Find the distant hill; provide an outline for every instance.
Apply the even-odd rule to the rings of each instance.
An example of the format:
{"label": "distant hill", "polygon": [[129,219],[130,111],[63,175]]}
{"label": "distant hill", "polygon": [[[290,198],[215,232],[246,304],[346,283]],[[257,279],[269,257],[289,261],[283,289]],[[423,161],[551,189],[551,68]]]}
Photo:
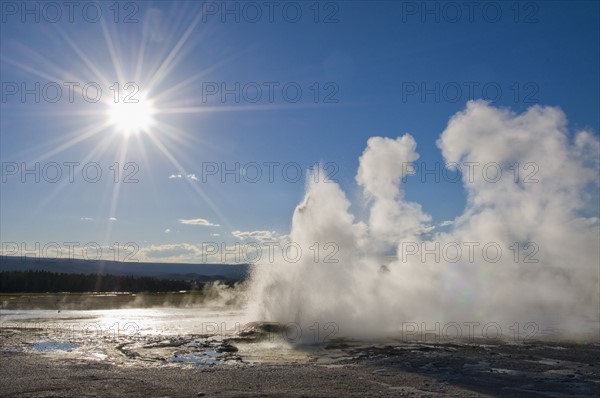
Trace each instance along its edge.
{"label": "distant hill", "polygon": [[0,271],[25,271],[38,270],[62,273],[85,274],[106,274],[126,276],[144,276],[171,279],[220,280],[235,281],[241,281],[248,277],[250,266],[246,264],[192,264],[170,263],[123,262],[99,260],[95,261],[76,259],[50,259],[15,256],[0,256]]}

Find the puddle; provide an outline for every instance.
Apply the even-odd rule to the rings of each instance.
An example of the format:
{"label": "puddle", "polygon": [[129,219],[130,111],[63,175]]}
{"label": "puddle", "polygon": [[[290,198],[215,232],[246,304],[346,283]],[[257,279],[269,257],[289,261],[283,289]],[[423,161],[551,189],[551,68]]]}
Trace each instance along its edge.
{"label": "puddle", "polygon": [[30,344],[26,347],[34,351],[41,352],[64,351],[69,352],[80,347],[80,345],[68,342],[46,341],[40,342]]}
{"label": "puddle", "polygon": [[206,365],[216,365],[222,362],[221,357],[225,356],[223,353],[219,353],[215,351],[205,351],[201,353],[195,353],[180,355],[176,354],[171,358],[173,362],[182,363],[186,363]]}
{"label": "puddle", "polygon": [[9,347],[7,348],[2,348],[0,351],[0,352],[7,353],[16,353],[21,351],[21,350],[15,347]]}

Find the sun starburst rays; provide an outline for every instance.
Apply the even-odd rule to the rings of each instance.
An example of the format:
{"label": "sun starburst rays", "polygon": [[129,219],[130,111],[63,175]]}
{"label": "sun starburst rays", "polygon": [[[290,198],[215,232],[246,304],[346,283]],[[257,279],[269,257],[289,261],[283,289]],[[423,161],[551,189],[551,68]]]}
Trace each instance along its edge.
{"label": "sun starburst rays", "polygon": [[[59,135],[29,148],[23,156],[42,161],[73,150],[89,141],[97,142],[94,147],[86,152],[85,161],[96,160],[98,156],[116,152],[121,165],[128,161],[130,151],[135,148],[144,163],[150,166],[149,149],[163,157],[176,170],[184,172],[186,168],[174,153],[179,145],[185,147],[191,142],[203,141],[200,148],[212,148],[212,144],[201,140],[196,133],[192,134],[169,123],[168,118],[179,115],[199,114],[221,111],[250,110],[243,106],[185,106],[198,102],[196,98],[184,94],[195,82],[211,73],[220,65],[231,61],[236,55],[231,55],[212,63],[191,76],[176,79],[175,71],[185,57],[204,36],[195,34],[202,16],[200,12],[177,15],[182,21],[190,16],[187,28],[182,31],[172,26],[168,27],[165,41],[158,47],[151,47],[149,36],[141,36],[136,43],[123,41],[116,29],[102,21],[100,41],[94,47],[100,50],[88,51],[72,36],[58,26],[54,26],[66,47],[71,50],[80,68],[73,63],[62,65],[45,57],[37,51],[28,50],[29,55],[37,62],[26,62],[2,56],[2,60],[25,72],[50,82],[81,82],[71,89],[79,99],[85,96],[83,84],[93,82],[99,85],[103,90],[102,100],[82,102],[62,107],[44,107],[36,109],[36,115],[48,115],[69,126]],[[205,191],[194,181],[189,180],[188,184],[207,206],[219,216],[223,225],[231,225],[223,213]],[[122,192],[120,184],[114,184],[109,197],[109,217],[115,217]],[[57,184],[39,205],[34,213],[49,205],[50,201],[66,188],[66,184]],[[105,243],[109,243],[114,225],[109,222],[106,229]],[[134,60],[129,60],[126,54],[134,54]],[[108,60],[108,64],[103,64],[100,59]],[[133,88],[128,90],[127,84],[132,84]]]}
{"label": "sun starburst rays", "polygon": [[142,132],[150,132],[155,122],[154,116],[156,112],[152,99],[143,97],[134,100],[136,102],[115,102],[109,103],[107,111],[107,116],[109,124],[113,125],[116,130],[126,135],[135,134]]}

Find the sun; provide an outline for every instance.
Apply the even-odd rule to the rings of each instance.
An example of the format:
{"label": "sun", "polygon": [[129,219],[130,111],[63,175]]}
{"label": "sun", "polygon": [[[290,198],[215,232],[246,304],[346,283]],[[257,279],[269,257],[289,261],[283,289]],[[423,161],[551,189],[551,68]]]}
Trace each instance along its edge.
{"label": "sun", "polygon": [[125,101],[119,102],[110,102],[108,108],[108,123],[112,126],[119,132],[125,135],[138,134],[141,132],[148,132],[155,122],[154,117],[156,112],[151,99],[144,97],[140,97],[135,100],[138,102],[129,102]]}

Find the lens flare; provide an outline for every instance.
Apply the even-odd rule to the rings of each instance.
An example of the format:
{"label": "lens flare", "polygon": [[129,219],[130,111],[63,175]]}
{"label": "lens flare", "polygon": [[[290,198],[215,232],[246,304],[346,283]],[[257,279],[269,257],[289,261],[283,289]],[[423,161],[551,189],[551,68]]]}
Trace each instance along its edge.
{"label": "lens flare", "polygon": [[129,101],[125,100],[118,102],[111,102],[108,107],[108,122],[119,132],[126,135],[135,134],[142,132],[148,132],[151,127],[155,124],[154,116],[156,112],[152,100],[144,97],[139,97],[141,98]]}

